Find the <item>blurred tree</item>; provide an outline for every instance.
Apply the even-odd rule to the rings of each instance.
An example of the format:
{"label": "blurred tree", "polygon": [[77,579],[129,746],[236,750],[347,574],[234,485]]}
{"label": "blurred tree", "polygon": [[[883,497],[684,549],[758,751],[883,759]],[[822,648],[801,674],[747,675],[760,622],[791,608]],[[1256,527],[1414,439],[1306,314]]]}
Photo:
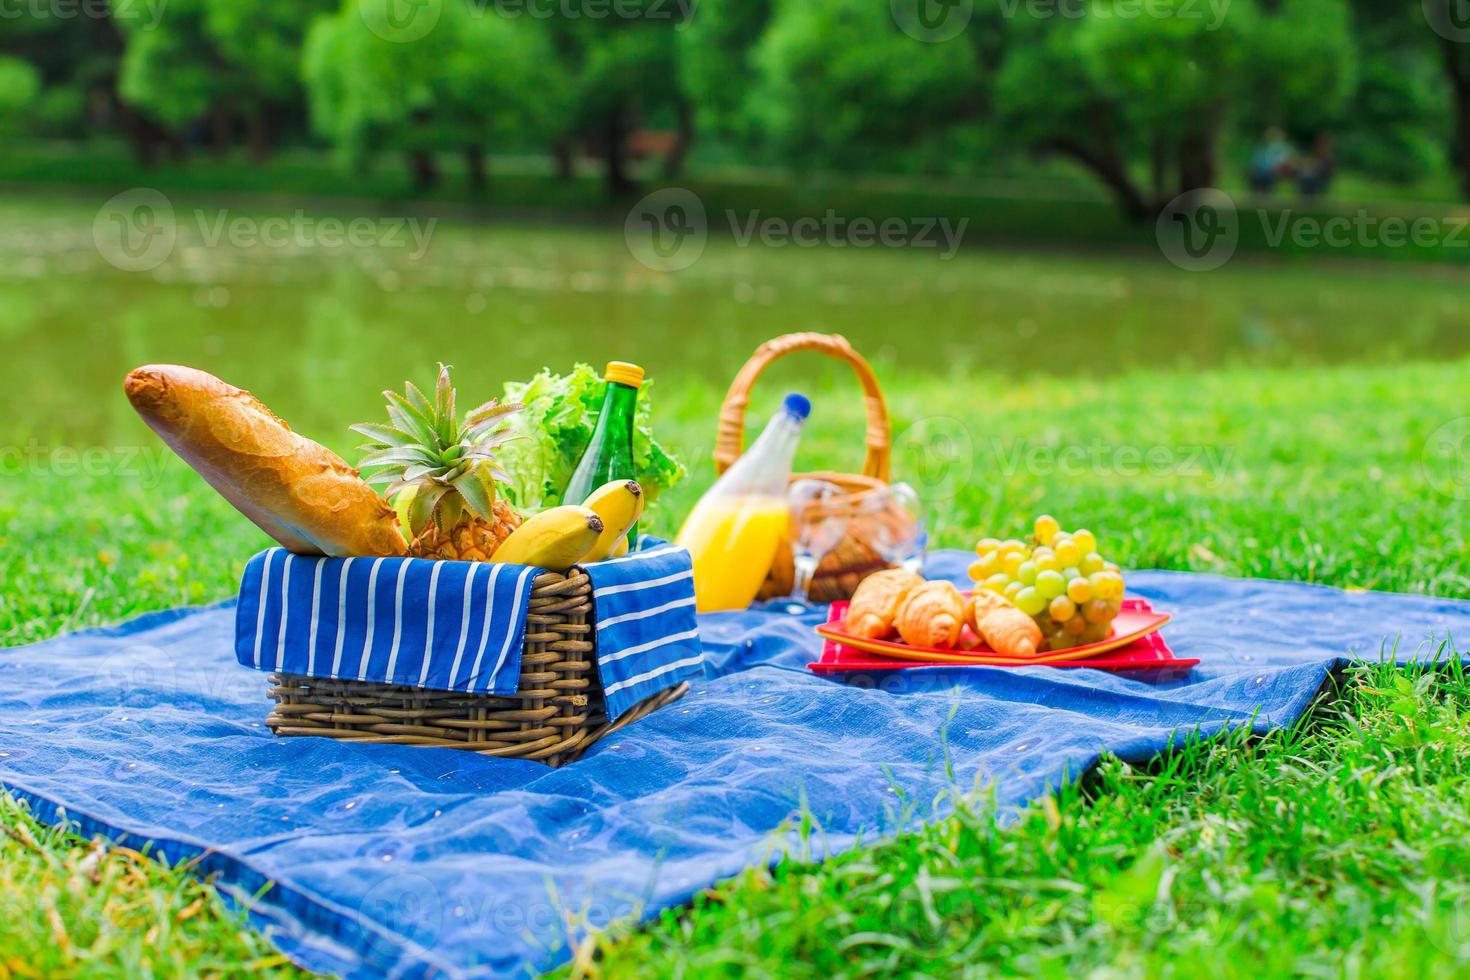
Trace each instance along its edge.
{"label": "blurred tree", "polygon": [[[717,5],[708,0],[699,13],[710,20],[691,29],[690,53],[714,55],[715,63],[686,71],[721,126],[734,136],[774,152],[781,159],[801,167],[856,168],[871,164],[875,152],[924,138],[975,112],[979,70],[972,48],[963,42],[925,44],[901,31],[887,4],[858,0],[774,0],[765,30],[745,53],[760,18],[758,8],[715,15],[708,9]],[[727,87],[732,73],[754,73],[744,104],[738,107],[718,91],[722,76]]]}
{"label": "blurred tree", "polygon": [[0,33],[0,52],[20,59],[37,69],[42,91],[23,120],[27,134],[81,139],[112,126],[120,126],[144,162],[151,160],[163,132],[117,97],[117,74],[124,44],[107,8],[100,8],[99,16],[85,17],[66,16],[62,8],[30,3],[17,7],[6,14],[4,31]]}
{"label": "blurred tree", "polygon": [[41,90],[40,72],[30,63],[14,57],[0,56],[0,133],[14,133],[27,111],[32,108]]}
{"label": "blurred tree", "polygon": [[758,128],[749,110],[746,82],[758,71],[752,54],[771,20],[773,0],[702,0],[697,15],[676,38],[677,62],[681,87],[696,108],[696,118],[701,129],[745,146],[759,143]]}
{"label": "blurred tree", "polygon": [[425,190],[439,182],[435,153],[452,150],[463,153],[472,190],[486,185],[486,148],[505,141],[546,141],[566,129],[568,82],[552,50],[550,34],[532,20],[502,16],[459,0],[444,0],[430,29],[421,36],[395,37],[391,31],[372,28],[359,13],[359,0],[345,0],[337,13],[316,20],[307,37],[303,65],[313,127],[354,167],[364,166],[381,150],[406,152],[416,188]]}
{"label": "blurred tree", "polygon": [[1451,105],[1445,91],[1443,70],[1433,31],[1427,31],[1424,8],[1388,0],[1353,0],[1354,34],[1361,53],[1356,90],[1345,104],[1323,118],[1304,112],[1292,124],[1303,138],[1315,130],[1340,134],[1338,150],[1342,166],[1392,182],[1409,183],[1444,167],[1450,132]]}
{"label": "blurred tree", "polygon": [[[1288,118],[1303,105],[1317,111],[1338,107],[1351,91],[1356,58],[1347,9],[1332,0],[1235,0],[1216,17],[1211,6],[1188,0],[1161,0],[1141,7],[1126,0],[1098,0],[1068,16],[1041,16],[1042,8],[1019,7],[1005,22],[1009,35],[993,93],[999,120],[1032,148],[1069,157],[1096,174],[1130,217],[1147,218],[1177,193],[1217,184],[1221,141],[1231,127],[1266,118]],[[1146,184],[1138,178],[1140,161],[1149,176]]]}
{"label": "blurred tree", "polygon": [[682,89],[676,63],[675,39],[694,8],[692,3],[675,3],[668,0],[621,0],[615,5],[603,0],[558,0],[555,16],[544,18],[551,33],[562,71],[571,82],[570,117],[558,145],[564,172],[569,172],[571,148],[580,143],[603,157],[605,189],[612,198],[630,194],[636,186],[629,171],[628,138],[634,130],[660,118],[672,121],[677,133],[673,151],[666,160],[666,175],[676,174],[694,136],[694,108]]}
{"label": "blurred tree", "polygon": [[206,119],[211,145],[219,152],[231,146],[236,121],[243,123],[252,154],[259,160],[269,153],[272,109],[300,99],[299,65],[302,40],[311,17],[330,8],[330,0],[299,0],[281,5],[260,0],[169,0],[165,15],[153,22],[132,18],[117,21],[127,41],[120,74],[119,91],[126,101],[177,129]]}
{"label": "blurred tree", "polygon": [[1453,134],[1450,150],[1450,158],[1457,172],[1463,195],[1470,198],[1470,18],[1460,0],[1423,0],[1423,12],[1432,30],[1432,42],[1436,45],[1451,99]]}

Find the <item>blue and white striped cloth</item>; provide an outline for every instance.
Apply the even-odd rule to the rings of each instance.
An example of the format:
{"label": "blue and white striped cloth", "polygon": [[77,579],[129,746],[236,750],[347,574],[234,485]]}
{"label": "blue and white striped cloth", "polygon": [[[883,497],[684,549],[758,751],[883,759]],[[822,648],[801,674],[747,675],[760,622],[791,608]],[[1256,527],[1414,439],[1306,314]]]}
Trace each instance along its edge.
{"label": "blue and white striped cloth", "polygon": [[[238,662],[254,669],[324,678],[351,679],[471,693],[507,695],[517,691],[532,584],[540,570],[529,566],[397,558],[330,558],[299,556],[275,547],[257,555],[246,566],[236,613],[236,653]],[[642,548],[627,556],[582,566],[592,580],[596,625],[596,654],[610,718],[615,718],[644,698],[704,672],[695,614],[691,559],[686,550],[649,538]]]}
{"label": "blue and white striped cloth", "polygon": [[596,628],[596,654],[610,719],[615,718],[645,698],[690,679],[704,676],[704,662],[695,613],[692,561],[687,550],[646,536],[635,553],[583,566],[592,581]]}
{"label": "blue and white striped cloth", "polygon": [[518,686],[532,582],[540,570],[528,566],[399,558],[330,558],[299,556],[275,547],[257,555],[246,565],[236,616],[236,653],[239,663],[260,670],[325,678],[352,679],[482,694],[513,694]]}

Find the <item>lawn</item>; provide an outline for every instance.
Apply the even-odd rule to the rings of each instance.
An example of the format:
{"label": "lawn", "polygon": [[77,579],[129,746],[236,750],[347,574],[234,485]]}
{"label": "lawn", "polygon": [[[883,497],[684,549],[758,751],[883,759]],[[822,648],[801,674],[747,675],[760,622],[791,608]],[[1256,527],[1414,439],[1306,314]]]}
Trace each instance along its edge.
{"label": "lawn", "polygon": [[[797,326],[847,326],[878,359],[898,431],[895,465],[921,488],[941,546],[965,547],[981,533],[1017,533],[1041,510],[1092,529],[1123,566],[1175,568],[1467,597],[1468,460],[1439,450],[1465,446],[1462,282],[1425,277],[1243,266],[1196,279],[1102,258],[965,255],[940,271],[914,257],[874,255],[837,269],[824,256],[735,254],[660,292],[609,245],[556,232],[449,232],[436,243],[445,282],[411,269],[387,289],[381,264],[356,256],[323,262],[308,283],[274,278],[275,258],[181,259],[175,278],[128,277],[83,265],[86,225],[15,209],[0,254],[40,240],[49,249],[40,268],[8,265],[0,290],[9,299],[5,476],[0,482],[0,642],[10,646],[155,609],[231,596],[244,562],[266,540],[183,467],[158,454],[116,389],[125,365],[164,357],[200,362],[243,382],[308,433],[347,451],[346,423],[377,415],[375,390],[448,358],[481,390],[545,361],[636,350],[640,336],[671,337],[695,315],[712,327],[683,361],[654,351],[658,433],[688,459],[697,478],[659,502],[651,529],[667,531],[700,490],[723,384],[759,338]],[[962,972],[1415,974],[1465,970],[1470,940],[1463,914],[1470,854],[1458,827],[1466,806],[1469,690],[1461,673],[1355,672],[1292,733],[1187,746],[1144,768],[1112,762],[998,830],[980,798],[935,827],[816,866],[747,874],[643,929],[617,932],[585,953],[611,974]],[[9,803],[0,817],[0,976],[288,971],[267,945],[185,874],[40,829]],[[862,409],[839,370],[789,370],[763,388],[764,408],[798,381],[818,407],[803,464],[854,466]],[[947,324],[932,339],[949,366],[939,367],[901,330],[884,344],[882,315]],[[838,290],[785,305],[752,303],[736,286],[748,280],[792,297],[833,271]],[[603,274],[585,300],[536,277]],[[1185,326],[1198,321],[1226,366],[1204,366]],[[1029,334],[1011,329],[1026,294],[1039,296]],[[483,287],[489,311],[467,317],[467,295]],[[486,271],[510,285],[499,291],[467,281]],[[578,322],[604,326],[578,351]],[[528,339],[512,328],[528,319],[546,330]],[[1171,329],[1182,357],[1157,350]]]}

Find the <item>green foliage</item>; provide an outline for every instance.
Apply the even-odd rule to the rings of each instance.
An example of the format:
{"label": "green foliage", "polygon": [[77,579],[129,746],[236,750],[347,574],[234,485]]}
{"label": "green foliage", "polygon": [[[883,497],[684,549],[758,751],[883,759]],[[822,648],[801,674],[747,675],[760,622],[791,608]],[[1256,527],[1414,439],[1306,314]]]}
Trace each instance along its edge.
{"label": "green foliage", "polygon": [[1428,7],[1378,3],[1362,0],[1354,4],[1354,30],[1362,55],[1357,89],[1348,101],[1324,121],[1307,112],[1303,121],[1318,130],[1341,133],[1338,150],[1344,166],[1387,180],[1406,183],[1443,170],[1452,130],[1451,99],[1445,85],[1446,52],[1423,26]]}
{"label": "green foliage", "polygon": [[207,0],[205,28],[220,57],[230,64],[241,66],[250,78],[253,97],[282,101],[299,93],[301,48],[308,26],[313,18],[331,9],[331,0],[297,0],[291,3],[263,3],[258,0]]}
{"label": "green foliage", "polygon": [[[1249,2],[1235,2],[1217,24],[1203,16],[1184,16],[1189,10],[1203,13],[1204,7],[1189,0],[1170,0],[1152,6],[1161,16],[1121,17],[1117,10],[1130,0],[1117,0],[1089,8],[1094,13],[1074,24],[1050,23],[1050,32],[1064,35],[1064,56],[1075,58],[1094,98],[1108,102],[1127,126],[1127,137],[1134,146],[1145,147],[1157,138],[1176,140],[1211,123],[1245,87],[1246,63],[1260,19]],[[1032,102],[1044,99],[1051,86],[1030,93]]]}
{"label": "green foliage", "polygon": [[676,39],[679,80],[683,89],[696,105],[701,129],[749,145],[759,142],[756,121],[750,118],[746,82],[757,70],[752,54],[771,18],[774,0],[702,0],[697,14]]}
{"label": "green foliage", "polygon": [[[739,160],[792,167],[965,174],[1023,167],[1030,156],[1054,154],[1091,172],[1132,217],[1146,217],[1179,190],[1218,180],[1220,163],[1236,163],[1267,126],[1282,126],[1304,148],[1321,133],[1337,137],[1343,164],[1389,180],[1414,181],[1453,159],[1455,99],[1470,103],[1470,46],[1440,42],[1419,7],[1333,0],[1092,0],[1057,3],[975,0],[965,32],[945,42],[925,43],[905,33],[894,5],[866,0],[535,0],[524,8],[488,0],[444,0],[413,7],[398,0],[315,0],[280,5],[251,0],[169,0],[167,13],[151,2],[73,25],[38,7],[8,19],[0,50],[37,66],[45,91],[31,112],[12,121],[38,134],[85,135],[87,99],[110,89],[147,118],[177,130],[208,115],[216,144],[243,120],[255,150],[264,150],[273,129],[306,126],[357,167],[384,151],[472,153],[556,149],[563,167],[582,146],[606,157],[614,196],[632,188],[619,155],[605,152],[637,128],[674,129]],[[406,11],[415,24],[394,26]]]}
{"label": "green foliage", "polygon": [[860,0],[776,0],[770,25],[751,56],[758,73],[750,92],[750,112],[758,130],[781,158],[803,165],[862,166],[869,146],[886,147],[905,142],[954,120],[968,100],[978,71],[972,49],[962,44],[922,44],[900,31],[887,5]]}
{"label": "green foliage", "polygon": [[[95,104],[99,92],[109,87],[117,69],[120,45],[118,33],[110,21],[75,16],[78,8],[64,4],[28,3],[11,5],[0,16],[0,57],[16,58],[33,68],[42,88],[24,112],[11,116],[8,125],[12,134],[78,138],[90,135],[86,125],[85,109],[89,96]],[[14,84],[17,92],[26,90],[28,84],[15,78],[5,85],[8,92]],[[144,4],[136,7],[142,17],[154,16]]]}
{"label": "green foliage", "polygon": [[17,58],[0,56],[0,133],[12,128],[15,124],[36,101],[41,90],[40,73],[30,64]]}
{"label": "green foliage", "polygon": [[153,22],[129,18],[116,20],[128,41],[120,72],[119,91],[124,99],[175,126],[186,124],[214,107],[255,112],[266,102],[289,100],[299,93],[298,66],[300,45],[310,18],[327,7],[326,0],[273,4],[250,0],[169,0],[166,15]]}
{"label": "green foliage", "polygon": [[560,0],[564,15],[550,18],[547,24],[557,56],[556,68],[569,82],[569,111],[559,136],[564,148],[580,142],[594,147],[604,157],[608,196],[619,197],[634,187],[627,170],[623,145],[627,134],[637,127],[670,127],[682,114],[692,119],[687,94],[681,89],[675,36],[688,25],[684,11],[699,8],[663,0],[629,0],[611,7],[596,0]]}
{"label": "green foliage", "polygon": [[345,0],[338,12],[313,23],[304,48],[303,73],[308,89],[313,127],[355,165],[362,165],[376,152],[389,149],[458,150],[470,146],[491,147],[511,139],[547,138],[562,127],[567,107],[567,83],[554,58],[549,37],[533,20],[508,18],[470,7],[464,0],[444,0],[436,24],[422,37],[405,42],[371,29],[360,12],[358,0]]}
{"label": "green foliage", "polygon": [[1343,133],[1338,148],[1343,166],[1389,181],[1405,184],[1422,178],[1443,167],[1446,109],[1434,66],[1425,63],[1428,58],[1365,61],[1349,112],[1338,112],[1334,129]]}
{"label": "green foliage", "polygon": [[120,71],[119,92],[125,100],[176,126],[186,124],[229,96],[249,76],[242,72],[231,73],[215,62],[206,27],[208,0],[175,0],[170,4],[169,15],[158,29],[132,31]]}
{"label": "green foliage", "polygon": [[[678,92],[678,79],[674,58],[675,20],[662,18],[632,17],[610,21],[582,16],[554,26],[573,82],[576,119],[582,126],[595,126],[610,111],[622,106],[646,113],[665,107]],[[668,6],[649,0],[642,5],[650,10]]]}
{"label": "green foliage", "polygon": [[1202,182],[1213,183],[1219,145],[1232,132],[1254,133],[1261,125],[1291,120],[1309,112],[1319,119],[1339,108],[1351,92],[1358,57],[1347,10],[1331,0],[1288,0],[1270,4],[1236,0],[1221,11],[1189,0],[1168,0],[1146,6],[1141,16],[1136,4],[1100,0],[1075,17],[1019,15],[1003,23],[1013,42],[1005,47],[993,90],[998,116],[1034,148],[1067,153],[1105,176],[1116,194],[1149,196],[1134,185],[1134,171],[1145,163],[1153,167],[1151,192],[1165,200]]}

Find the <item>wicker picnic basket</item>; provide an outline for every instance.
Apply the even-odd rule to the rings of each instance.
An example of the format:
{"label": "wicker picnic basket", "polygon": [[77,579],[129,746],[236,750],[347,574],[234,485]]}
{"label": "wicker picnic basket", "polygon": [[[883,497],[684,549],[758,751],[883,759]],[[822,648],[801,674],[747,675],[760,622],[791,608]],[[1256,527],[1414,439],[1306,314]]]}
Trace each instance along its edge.
{"label": "wicker picnic basket", "polygon": [[586,573],[574,570],[567,574],[543,572],[533,582],[518,690],[513,696],[478,695],[363,681],[327,679],[291,674],[271,674],[270,695],[276,706],[265,722],[278,736],[323,736],[348,741],[454,748],[491,756],[533,760],[555,767],[571,762],[600,738],[682,697],[689,688],[687,682],[652,695],[609,724],[594,655],[592,585]]}
{"label": "wicker picnic basket", "polygon": [[[865,498],[886,486],[890,475],[891,425],[884,397],[872,368],[843,335],[802,332],[780,336],[762,344],[736,375],[721,408],[714,460],[719,474],[729,468],[742,454],[745,417],[751,390],[763,371],[773,362],[789,354],[804,351],[822,353],[850,364],[863,390],[867,416],[866,455],[861,473],[818,472],[794,474],[792,480],[815,478],[835,484],[846,491],[845,505],[855,515],[862,512]],[[864,521],[913,519],[911,515],[874,515],[854,522],[844,540],[819,563],[809,592],[812,600],[825,603],[849,599],[858,584],[866,575],[892,566],[869,544]],[[771,598],[790,594],[794,576],[794,564],[789,543],[782,541],[759,598]]]}

